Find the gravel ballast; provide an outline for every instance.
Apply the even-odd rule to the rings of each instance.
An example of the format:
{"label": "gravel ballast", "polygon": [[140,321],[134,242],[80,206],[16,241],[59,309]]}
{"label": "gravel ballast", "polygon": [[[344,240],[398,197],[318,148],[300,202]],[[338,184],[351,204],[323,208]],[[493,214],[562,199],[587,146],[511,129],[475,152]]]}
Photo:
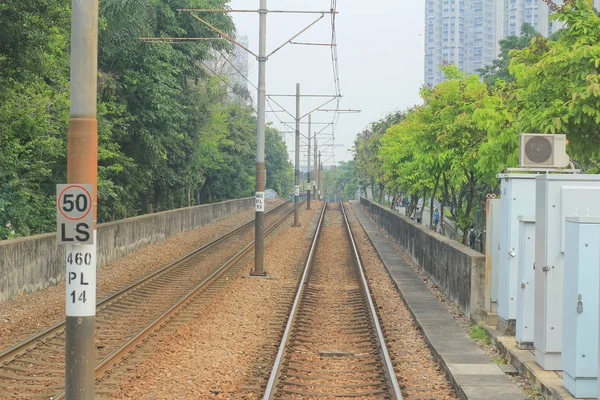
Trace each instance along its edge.
{"label": "gravel ballast", "polygon": [[[253,252],[243,260],[246,264],[241,273],[210,302],[201,308],[195,319],[179,328],[174,336],[162,337],[156,346],[154,355],[138,366],[131,378],[121,386],[121,391],[114,397],[124,399],[150,398],[155,399],[258,398],[258,394],[247,388],[253,380],[255,364],[263,358],[264,345],[272,340],[272,324],[274,315],[280,307],[282,297],[293,294],[298,278],[298,265],[303,263],[311,240],[311,220],[320,210],[320,203],[313,203],[312,210],[307,211],[301,206],[300,219],[301,227],[291,228],[291,217],[266,239],[265,254],[265,269],[268,273],[267,278],[248,277],[247,272],[253,267]],[[267,373],[266,369],[260,371]]]}
{"label": "gravel ballast", "polygon": [[408,399],[415,398],[423,398],[441,400],[459,399],[445,374],[434,358],[422,334],[394,285],[385,267],[357,219],[352,208],[347,205],[346,209],[353,233],[360,253],[374,301],[378,310],[380,320],[386,336],[386,342],[394,363],[395,371],[404,397]]}
{"label": "gravel ballast", "polygon": [[[98,269],[97,276],[97,298],[100,299],[164,266],[215,238],[220,236],[240,225],[253,219],[254,215],[254,209],[249,209],[208,225],[176,235],[162,242],[149,245],[122,258],[111,262]],[[0,303],[0,351],[5,349],[17,343],[40,330],[64,319],[65,286],[63,282],[56,286],[25,295],[7,302]],[[267,200],[267,210],[271,209],[282,203],[282,200]]]}

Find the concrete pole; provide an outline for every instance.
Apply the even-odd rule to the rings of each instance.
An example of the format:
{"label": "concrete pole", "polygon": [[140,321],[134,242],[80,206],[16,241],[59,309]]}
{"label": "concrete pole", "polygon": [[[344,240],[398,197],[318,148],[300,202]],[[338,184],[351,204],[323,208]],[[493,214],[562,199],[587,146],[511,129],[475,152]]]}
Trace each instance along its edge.
{"label": "concrete pole", "polygon": [[308,117],[308,137],[307,144],[308,142],[307,163],[307,210],[310,210],[311,183],[310,179],[311,175],[310,173],[311,165],[310,161],[311,157],[311,114],[309,114]]}
{"label": "concrete pole", "polygon": [[322,172],[321,153],[319,150],[318,159],[319,170],[318,179],[318,192],[319,200],[323,199],[322,198],[322,178],[321,176]]}
{"label": "concrete pole", "polygon": [[250,274],[256,276],[265,276],[264,265],[264,212],[265,202],[264,193],[266,185],[265,146],[265,118],[266,96],[266,39],[267,17],[267,0],[260,0],[259,17],[259,53],[258,62],[259,66],[258,81],[257,110],[257,144],[256,167],[255,196],[255,262],[254,269]]}
{"label": "concrete pole", "polygon": [[[68,127],[67,152],[67,183],[93,184],[93,189],[94,236],[96,239],[97,193],[98,126],[96,117],[97,79],[98,6],[98,0],[72,0],[71,41],[71,58],[70,117]],[[67,400],[94,400],[95,367],[95,308],[96,300],[95,289],[96,281],[94,264],[89,281],[88,296],[82,311],[69,301],[71,294],[66,294],[65,396]],[[96,243],[92,245],[67,245],[67,252],[77,250],[91,253],[94,261],[96,257]]]}
{"label": "concrete pole", "polygon": [[317,176],[319,172],[317,160],[317,139],[315,134],[314,141],[314,164],[313,185],[313,195],[315,200],[318,200],[317,187]]}
{"label": "concrete pole", "polygon": [[295,144],[295,175],[294,210],[294,226],[297,227],[299,226],[299,217],[298,213],[299,205],[299,195],[300,173],[300,169],[299,165],[300,161],[300,85],[298,82],[296,85],[296,121]]}

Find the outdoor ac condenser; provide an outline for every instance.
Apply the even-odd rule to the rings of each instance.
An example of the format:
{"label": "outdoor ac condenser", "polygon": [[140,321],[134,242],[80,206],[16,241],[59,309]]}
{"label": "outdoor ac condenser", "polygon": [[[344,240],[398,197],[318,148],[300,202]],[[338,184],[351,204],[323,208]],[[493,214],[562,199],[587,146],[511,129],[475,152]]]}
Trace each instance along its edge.
{"label": "outdoor ac condenser", "polygon": [[569,166],[570,162],[569,158],[566,152],[566,135],[562,134],[521,134],[520,139],[520,167],[525,168],[563,168]]}

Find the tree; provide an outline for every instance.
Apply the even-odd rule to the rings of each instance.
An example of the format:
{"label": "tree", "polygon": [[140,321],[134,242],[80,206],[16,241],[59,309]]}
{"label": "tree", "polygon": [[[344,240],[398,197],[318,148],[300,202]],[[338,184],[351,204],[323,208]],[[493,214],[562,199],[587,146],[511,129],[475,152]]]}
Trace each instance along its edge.
{"label": "tree", "polygon": [[330,201],[339,200],[346,201],[354,199],[359,186],[358,177],[356,174],[355,161],[345,162],[341,161],[339,165],[322,171],[323,175],[323,180],[322,184],[323,190],[323,196]]}
{"label": "tree", "polygon": [[510,62],[513,57],[511,51],[517,49],[522,49],[528,46],[533,38],[540,35],[536,32],[534,27],[528,23],[524,23],[521,28],[521,36],[511,35],[501,40],[500,41],[500,53],[498,58],[493,60],[491,65],[488,65],[482,68],[477,71],[488,85],[492,86],[499,79],[509,83],[515,80],[514,76],[510,73],[509,68]]}
{"label": "tree", "polygon": [[378,156],[382,138],[389,127],[402,121],[405,117],[405,113],[401,111],[396,111],[389,114],[384,118],[372,124],[371,129],[368,129],[357,135],[355,140],[353,149],[354,159],[362,186],[365,191],[367,186],[371,186],[375,197],[375,188],[378,187],[379,191],[378,197],[380,202],[383,202],[387,180],[383,169],[381,161]]}
{"label": "tree", "polygon": [[563,12],[555,14],[554,18],[566,24],[562,34],[556,42],[537,37],[528,48],[514,52],[511,71],[516,77],[518,85],[518,96],[523,108],[519,112],[518,125],[521,132],[565,133],[569,142],[568,149],[569,154],[585,167],[592,167],[598,172],[598,160],[600,156],[600,133],[597,128],[600,121],[600,76],[598,72],[600,65],[600,19],[588,0],[579,0],[574,4],[570,3],[564,6]]}
{"label": "tree", "polygon": [[431,193],[431,199],[435,198],[441,181],[443,188],[443,203],[450,201],[453,205],[452,213],[455,220],[464,233],[463,241],[466,241],[466,232],[472,221],[473,209],[484,202],[485,195],[480,188],[481,174],[477,167],[480,148],[487,138],[486,133],[473,118],[475,111],[479,109],[488,95],[486,84],[479,81],[478,75],[467,76],[453,66],[442,67],[448,79],[431,89],[426,87],[422,89],[421,94],[425,104],[410,111],[404,120],[388,129],[383,139],[380,158],[384,161],[383,166],[388,176],[415,198],[427,198],[427,193]]}
{"label": "tree", "polygon": [[[215,52],[231,52],[232,46],[223,41],[170,44],[140,41],[140,37],[202,37],[212,35],[212,31],[178,8],[225,8],[227,0],[104,0],[100,2],[98,78],[99,159],[98,174],[98,221],[103,222],[150,212],[252,195],[254,183],[256,117],[253,108],[235,103],[221,76],[215,76],[205,65]],[[0,2],[0,173],[0,240],[12,234],[27,235],[55,230],[55,185],[66,181],[66,137],[69,114],[69,72],[70,0],[7,0]],[[270,184],[286,191],[286,176],[289,172],[285,148],[272,131],[267,142]],[[203,16],[214,26],[232,35],[235,28],[228,14],[209,13]]]}
{"label": "tree", "polygon": [[266,187],[275,191],[282,197],[286,197],[288,193],[292,190],[293,185],[294,171],[293,167],[289,160],[286,145],[280,133],[274,128],[267,126],[265,132],[265,162],[267,173],[267,178]]}

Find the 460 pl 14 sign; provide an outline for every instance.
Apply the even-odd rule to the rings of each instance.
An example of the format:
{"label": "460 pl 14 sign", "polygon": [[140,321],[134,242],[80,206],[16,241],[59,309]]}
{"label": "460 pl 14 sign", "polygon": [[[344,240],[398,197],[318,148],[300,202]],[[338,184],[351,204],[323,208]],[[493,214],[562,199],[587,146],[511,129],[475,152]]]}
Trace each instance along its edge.
{"label": "460 pl 14 sign", "polygon": [[93,226],[94,224],[93,201],[93,185],[89,184],[62,184],[57,186],[57,239],[59,244],[94,244]]}

